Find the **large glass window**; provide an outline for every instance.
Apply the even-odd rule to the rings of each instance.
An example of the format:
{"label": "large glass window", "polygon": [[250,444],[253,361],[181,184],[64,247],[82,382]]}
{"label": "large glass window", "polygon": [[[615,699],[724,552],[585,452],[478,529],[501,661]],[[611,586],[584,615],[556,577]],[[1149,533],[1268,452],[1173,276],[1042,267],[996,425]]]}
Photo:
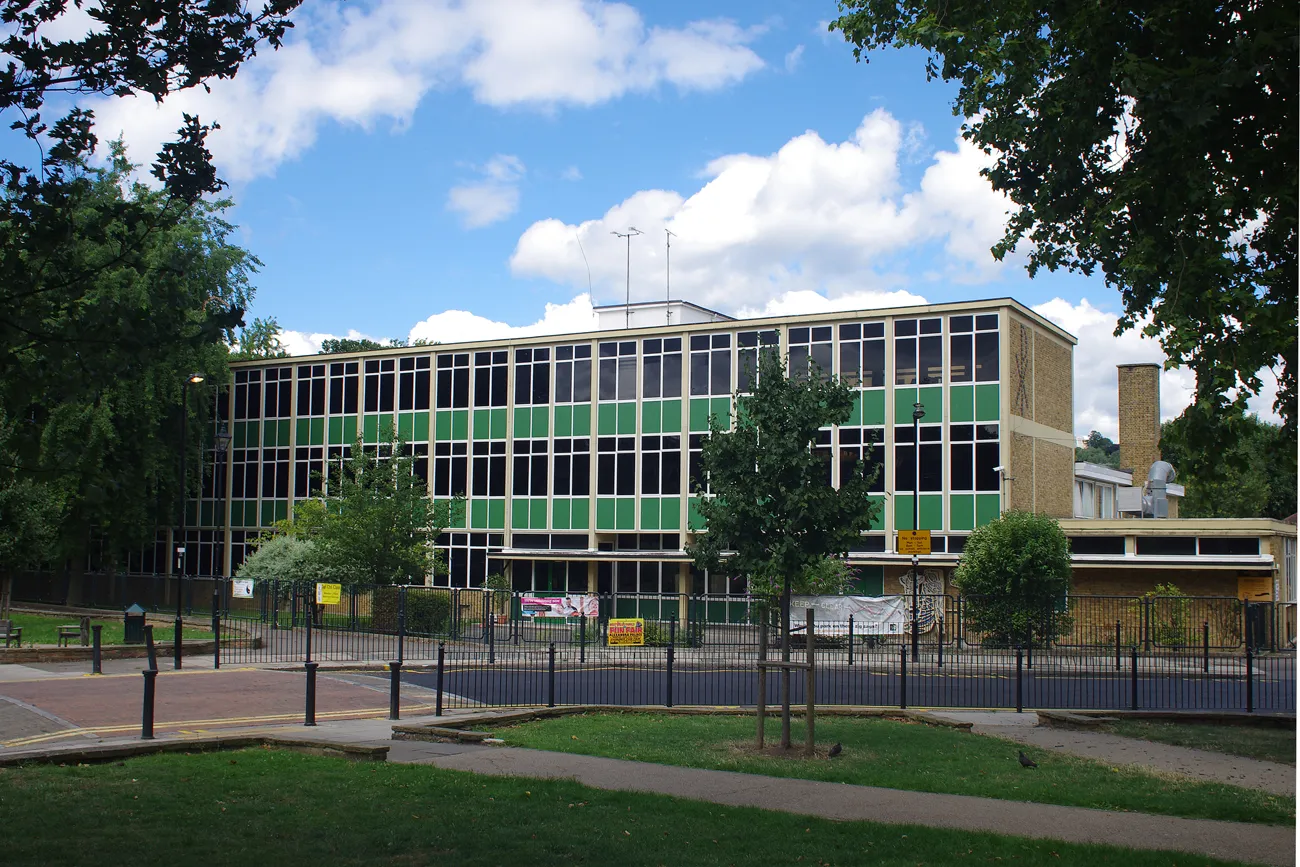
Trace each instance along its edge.
{"label": "large glass window", "polygon": [[681,438],[677,435],[656,435],[641,437],[642,449],[641,493],[646,494],[675,495],[680,493],[681,449]]}
{"label": "large glass window", "polygon": [[474,353],[474,407],[503,407],[507,405],[508,355],[505,350],[498,351],[484,351]]}
{"label": "large glass window", "polygon": [[894,322],[895,336],[895,385],[926,385],[943,384],[943,359],[942,318],[928,318],[917,320],[898,320]]}
{"label": "large glass window", "polygon": [[329,365],[329,400],[328,413],[336,415],[355,415],[358,410],[359,376],[359,363],[354,362],[336,362]]}
{"label": "large glass window", "polygon": [[682,366],[682,351],[681,338],[647,339],[642,342],[643,399],[676,398],[681,397]]}
{"label": "large glass window", "polygon": [[430,358],[427,356],[403,358],[399,360],[399,394],[398,409],[405,411],[429,410],[430,386]]}
{"label": "large glass window", "polygon": [[1000,480],[995,470],[1000,459],[999,430],[998,424],[953,424],[949,430],[950,439],[949,452],[950,457],[949,478],[951,491],[971,491],[994,492],[999,490]]}
{"label": "large glass window", "polygon": [[636,399],[636,341],[631,341],[600,343],[599,348],[599,401],[628,401]]}
{"label": "large glass window", "polygon": [[295,453],[294,496],[299,499],[321,496],[325,468],[323,447],[315,447],[297,447]]}
{"label": "large glass window", "polygon": [[553,445],[554,457],[554,493],[558,496],[589,496],[590,456],[590,440],[586,438],[556,438]]}
{"label": "large glass window", "polygon": [[999,318],[997,314],[950,316],[949,323],[949,366],[951,381],[955,383],[970,382],[994,382],[999,380],[999,349],[998,324]]}
{"label": "large glass window", "polygon": [[234,420],[249,420],[261,418],[261,385],[262,371],[242,369],[234,371]]}
{"label": "large glass window", "polygon": [[[942,426],[938,425],[920,426],[919,463],[919,490],[923,492],[941,491],[943,487],[943,465]],[[895,443],[894,487],[896,492],[913,492],[917,491],[918,455],[918,445],[914,438],[913,426],[897,426],[894,433]]]}
{"label": "large glass window", "polygon": [[515,405],[545,405],[550,403],[550,348],[538,348],[518,349],[515,353]]}
{"label": "large glass window", "polygon": [[373,359],[365,361],[364,410],[368,413],[388,413],[394,410],[394,379],[395,363],[393,359]]}
{"label": "large glass window", "polygon": [[740,392],[748,393],[752,392],[757,381],[759,366],[759,355],[760,349],[764,351],[777,351],[779,344],[779,332],[774,329],[770,330],[739,332],[737,336],[738,379],[737,388]]}
{"label": "large glass window", "polygon": [[815,368],[821,378],[829,378],[832,373],[832,326],[822,326],[820,327],[798,327],[789,329],[789,375],[793,378],[806,378]]}
{"label": "large glass window", "polygon": [[555,349],[555,363],[556,371],[555,400],[556,404],[587,403],[591,401],[591,344],[583,344],[574,346],[562,346]]}
{"label": "large glass window", "polygon": [[263,402],[263,417],[267,419],[286,418],[291,416],[292,368],[284,367],[267,369],[264,373]]}
{"label": "large glass window", "polygon": [[607,496],[634,496],[636,492],[635,485],[636,466],[635,437],[602,437],[598,439],[597,468],[597,494]]}
{"label": "large glass window", "polygon": [[692,396],[727,395],[731,394],[731,334],[692,335],[690,342],[690,392]]}
{"label": "large glass window", "polygon": [[440,409],[468,408],[470,395],[469,353],[440,354],[437,359],[437,383],[436,406]]}
{"label": "large glass window", "polygon": [[435,442],[434,453],[434,469],[433,496],[440,498],[447,498],[463,496],[467,493],[468,465],[468,456],[467,443],[463,442]]}
{"label": "large glass window", "polygon": [[845,324],[840,326],[840,358],[839,375],[850,386],[857,385],[864,388],[884,387],[885,383],[885,353],[884,322],[869,322],[860,324]]}
{"label": "large glass window", "polygon": [[504,441],[476,441],[473,445],[472,476],[472,493],[474,497],[501,497],[505,495],[506,458]]}
{"label": "large glass window", "polygon": [[513,493],[517,496],[547,496],[547,470],[550,457],[548,453],[548,442],[545,438],[533,440],[514,440],[513,445]]}
{"label": "large glass window", "polygon": [[840,453],[840,474],[841,484],[852,474],[860,461],[864,476],[869,478],[879,468],[870,491],[883,493],[885,484],[884,428],[864,428],[844,427],[839,429]]}

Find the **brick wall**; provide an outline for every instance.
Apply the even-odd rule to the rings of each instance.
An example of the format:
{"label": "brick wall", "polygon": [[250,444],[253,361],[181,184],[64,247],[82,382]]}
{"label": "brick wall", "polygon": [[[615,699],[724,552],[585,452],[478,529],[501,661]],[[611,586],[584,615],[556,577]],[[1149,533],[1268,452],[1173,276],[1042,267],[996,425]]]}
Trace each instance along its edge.
{"label": "brick wall", "polygon": [[1073,514],[1073,477],[1074,455],[1073,448],[1039,438],[1034,445],[1034,471],[1033,475],[1035,511],[1057,518],[1070,518]]}
{"label": "brick wall", "polygon": [[1155,364],[1118,365],[1119,418],[1118,422],[1121,466],[1132,471],[1134,486],[1144,485],[1151,463],[1160,459],[1159,444],[1159,382],[1160,366]]}
{"label": "brick wall", "polygon": [[[1035,485],[1033,452],[1034,448],[1033,438],[1025,434],[1012,433],[1011,439],[1010,474],[1013,481],[1009,482],[1010,492],[1008,508],[1014,510],[1031,511],[1035,508],[1033,498]],[[1067,486],[1067,496],[1073,496]]]}
{"label": "brick wall", "polygon": [[1032,334],[1028,325],[1014,316],[1009,316],[1008,345],[1010,364],[1007,380],[1010,391],[1010,410],[1012,414],[1027,418],[1032,418],[1033,408],[1030,397],[1033,392]]}
{"label": "brick wall", "polygon": [[1041,331],[1035,331],[1033,344],[1033,421],[1061,431],[1071,432],[1073,428],[1072,357],[1071,347]]}

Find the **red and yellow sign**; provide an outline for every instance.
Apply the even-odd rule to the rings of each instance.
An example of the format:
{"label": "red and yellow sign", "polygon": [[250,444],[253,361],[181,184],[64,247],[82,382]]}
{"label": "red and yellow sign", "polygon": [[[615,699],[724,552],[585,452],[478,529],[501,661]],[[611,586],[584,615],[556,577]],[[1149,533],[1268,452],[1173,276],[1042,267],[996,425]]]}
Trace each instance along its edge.
{"label": "red and yellow sign", "polygon": [[615,619],[611,618],[608,623],[607,634],[607,646],[644,646],[644,619],[638,618],[631,618]]}

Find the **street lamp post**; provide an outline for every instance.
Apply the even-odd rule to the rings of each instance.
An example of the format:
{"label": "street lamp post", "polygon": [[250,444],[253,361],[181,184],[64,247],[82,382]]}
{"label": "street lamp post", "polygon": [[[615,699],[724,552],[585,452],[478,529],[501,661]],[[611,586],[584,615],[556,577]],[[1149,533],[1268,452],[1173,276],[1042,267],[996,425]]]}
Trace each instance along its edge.
{"label": "street lamp post", "polygon": [[[913,505],[913,531],[919,531],[919,509],[921,457],[919,434],[919,422],[925,415],[923,406],[919,401],[914,404],[913,416],[915,459]],[[912,609],[911,654],[913,662],[919,662],[919,555],[912,554]]]}
{"label": "street lamp post", "polygon": [[[224,495],[217,485],[218,478],[216,461],[224,461],[232,440],[232,436],[226,422],[221,421],[214,436],[214,456],[213,493],[216,498],[221,499]],[[212,611],[214,639],[219,641],[216,624],[219,616],[221,601],[220,582],[214,579],[213,586],[213,600]],[[224,513],[217,521],[218,526],[225,527]]]}
{"label": "street lamp post", "polygon": [[186,467],[188,428],[188,385],[202,383],[205,378],[203,374],[195,372],[186,376],[182,383],[182,401],[180,473],[180,508],[179,525],[180,537],[175,545],[176,563],[176,609],[174,625],[174,668],[178,670],[182,668],[182,645],[183,581],[185,574],[186,556],[186,513],[188,488]]}

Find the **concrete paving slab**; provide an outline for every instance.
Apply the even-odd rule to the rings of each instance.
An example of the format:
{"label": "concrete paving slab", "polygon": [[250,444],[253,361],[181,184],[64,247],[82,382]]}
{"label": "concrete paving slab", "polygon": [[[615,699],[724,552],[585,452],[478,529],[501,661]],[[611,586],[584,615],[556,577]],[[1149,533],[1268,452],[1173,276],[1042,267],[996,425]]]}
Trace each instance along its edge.
{"label": "concrete paving slab", "polygon": [[968,723],[974,726],[993,726],[1002,727],[1006,726],[1027,727],[1037,726],[1039,722],[1037,714],[1033,712],[969,711],[959,711],[931,710],[928,715],[955,722]]}

